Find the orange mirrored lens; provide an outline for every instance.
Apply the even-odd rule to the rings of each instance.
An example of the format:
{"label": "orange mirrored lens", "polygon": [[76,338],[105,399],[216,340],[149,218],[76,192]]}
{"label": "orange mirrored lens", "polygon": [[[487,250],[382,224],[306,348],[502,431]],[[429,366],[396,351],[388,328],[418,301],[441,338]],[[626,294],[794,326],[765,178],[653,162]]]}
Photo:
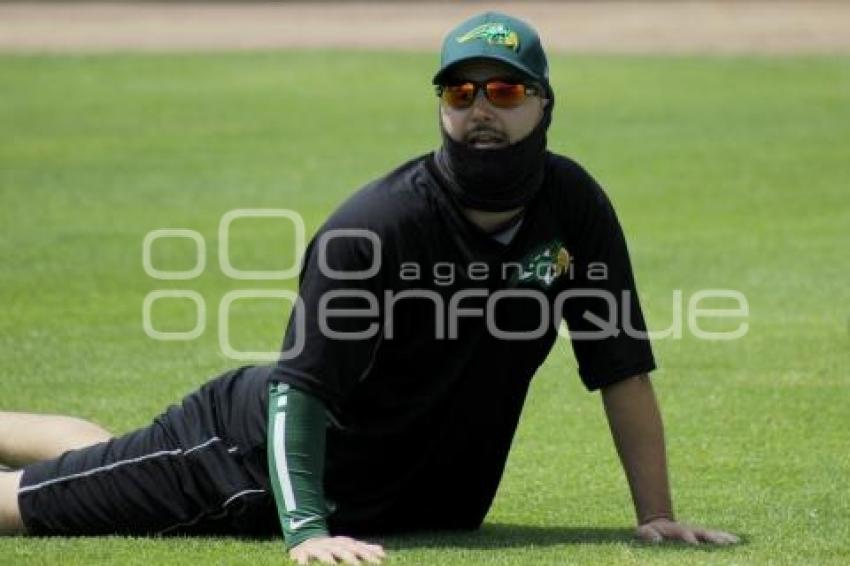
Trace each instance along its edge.
{"label": "orange mirrored lens", "polygon": [[464,83],[457,85],[449,85],[444,87],[442,97],[448,105],[454,108],[466,108],[472,105],[476,94],[476,86],[472,83]]}
{"label": "orange mirrored lens", "polygon": [[526,94],[526,90],[523,84],[508,83],[499,81],[491,81],[486,84],[486,95],[488,100],[495,106],[503,108],[509,108],[518,106],[524,101]]}
{"label": "orange mirrored lens", "polygon": [[[494,80],[481,85],[484,89],[486,97],[490,103],[499,108],[512,108],[520,105],[526,99],[526,88],[524,84]],[[467,82],[459,84],[442,86],[442,99],[452,108],[461,109],[470,107],[474,102],[479,86],[471,82]]]}

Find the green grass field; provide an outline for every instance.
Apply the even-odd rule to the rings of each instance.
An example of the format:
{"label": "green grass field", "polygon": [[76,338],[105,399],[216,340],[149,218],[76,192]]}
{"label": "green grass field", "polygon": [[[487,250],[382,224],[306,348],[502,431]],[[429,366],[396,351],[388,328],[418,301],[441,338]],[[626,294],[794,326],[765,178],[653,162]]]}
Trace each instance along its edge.
{"label": "green grass field", "polygon": [[[738,341],[665,340],[654,345],[661,368],[654,375],[666,422],[675,504],[680,518],[740,534],[744,544],[728,549],[643,546],[630,541],[633,511],[597,395],[582,390],[568,343],[559,343],[535,380],[501,487],[482,532],[383,539],[393,564],[738,563],[847,563],[850,559],[850,196],[850,58],[651,58],[555,57],[552,72],[558,97],[549,146],[582,162],[607,187],[626,229],[649,323],[656,330],[670,325],[673,289],[729,288],[742,291],[750,302],[749,333]],[[234,208],[290,208],[302,214],[310,234],[341,200],[365,182],[439,143],[434,98],[429,83],[435,56],[322,52],[131,56],[0,56],[0,357],[0,409],[68,413],[91,418],[120,433],[141,425],[208,377],[238,364],[219,353],[217,307],[222,295],[237,288],[274,288],[274,282],[230,281],[217,266],[217,227],[222,214]],[[281,542],[228,539],[11,539],[0,540],[0,564],[195,563],[281,564]],[[192,342],[152,341],[142,330],[142,300],[153,289],[191,289],[203,295],[209,315],[203,336]],[[144,234],[156,228],[190,228],[206,238],[207,270],[195,280],[163,282],[148,277],[141,266]],[[280,269],[292,262],[291,235],[284,224],[265,220],[234,224],[231,259],[240,269]],[[236,302],[230,329],[236,348],[274,351],[280,343],[286,310],[279,302]],[[154,246],[154,262],[161,269],[190,269],[195,257],[188,241],[172,240]],[[157,329],[182,331],[195,325],[190,304],[162,302],[152,311]]]}

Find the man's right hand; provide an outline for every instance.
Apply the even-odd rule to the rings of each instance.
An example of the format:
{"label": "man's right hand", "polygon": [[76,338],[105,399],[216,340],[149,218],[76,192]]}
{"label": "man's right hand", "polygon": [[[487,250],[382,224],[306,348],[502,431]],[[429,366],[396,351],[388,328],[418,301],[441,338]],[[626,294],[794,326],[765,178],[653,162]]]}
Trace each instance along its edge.
{"label": "man's right hand", "polygon": [[289,557],[300,565],[306,565],[309,561],[314,559],[326,564],[359,564],[363,561],[373,564],[380,564],[385,557],[384,549],[380,546],[342,536],[333,537],[317,537],[308,539],[289,550]]}

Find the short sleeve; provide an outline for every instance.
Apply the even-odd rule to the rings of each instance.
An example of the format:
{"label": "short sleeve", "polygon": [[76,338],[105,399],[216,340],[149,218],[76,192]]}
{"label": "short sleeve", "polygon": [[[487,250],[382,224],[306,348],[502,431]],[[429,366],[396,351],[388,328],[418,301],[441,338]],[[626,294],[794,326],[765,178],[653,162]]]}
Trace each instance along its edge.
{"label": "short sleeve", "polygon": [[380,298],[382,294],[380,242],[375,234],[365,229],[331,229],[325,226],[307,246],[299,282],[298,303],[291,312],[279,360],[274,371],[275,378],[314,395],[331,407],[338,407],[352,388],[369,371],[381,336]]}
{"label": "short sleeve", "polygon": [[577,360],[580,377],[588,390],[595,390],[632,376],[651,371],[656,367],[640,303],[624,234],[612,204],[606,194],[590,175],[575,164],[569,182],[571,212],[566,216],[574,270],[570,283],[562,297],[562,314],[568,325],[573,350]]}

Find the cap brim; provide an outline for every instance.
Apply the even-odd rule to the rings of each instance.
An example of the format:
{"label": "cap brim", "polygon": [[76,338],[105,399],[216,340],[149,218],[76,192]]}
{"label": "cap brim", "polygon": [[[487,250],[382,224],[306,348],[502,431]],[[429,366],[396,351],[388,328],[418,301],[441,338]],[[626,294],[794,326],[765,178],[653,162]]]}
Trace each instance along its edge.
{"label": "cap brim", "polygon": [[438,71],[432,79],[432,84],[438,85],[443,78],[457,68],[461,64],[473,61],[497,61],[504,64],[530,79],[539,82],[547,82],[545,78],[537,76],[526,67],[507,57],[503,57],[495,54],[483,56],[479,54],[463,57],[453,61]]}

